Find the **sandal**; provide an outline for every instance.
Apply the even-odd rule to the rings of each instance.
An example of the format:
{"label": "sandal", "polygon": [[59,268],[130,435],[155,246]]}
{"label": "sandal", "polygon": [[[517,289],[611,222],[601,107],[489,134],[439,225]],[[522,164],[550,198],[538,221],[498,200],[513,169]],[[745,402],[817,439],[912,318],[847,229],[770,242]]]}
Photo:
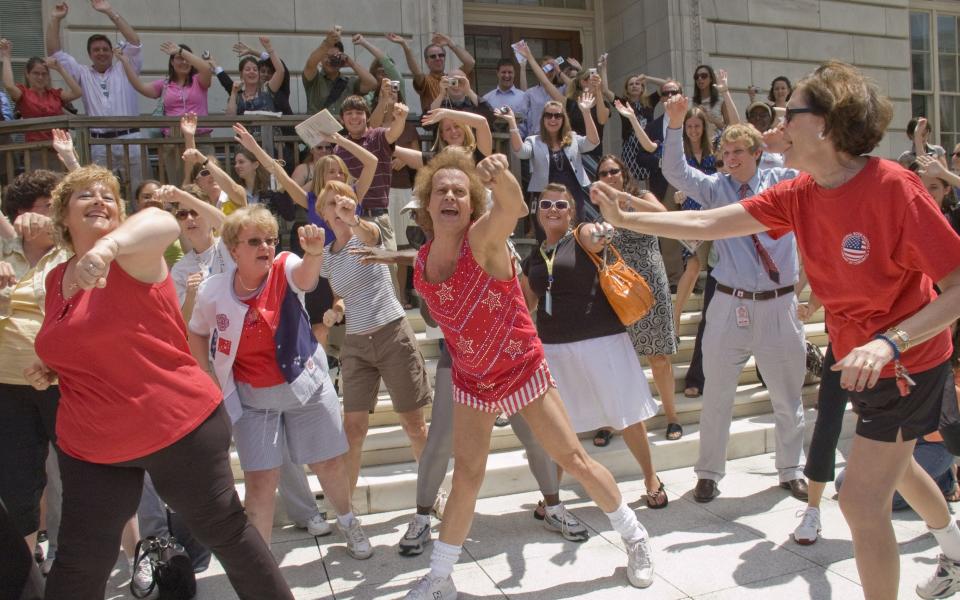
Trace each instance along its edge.
{"label": "sandal", "polygon": [[660,509],[665,508],[668,504],[668,499],[663,482],[658,477],[659,487],[656,491],[652,492],[648,489],[645,496],[647,507],[651,509]]}
{"label": "sandal", "polygon": [[683,431],[682,426],[678,423],[668,423],[666,430],[666,439],[670,441],[675,441],[681,439],[683,435]]}
{"label": "sandal", "polygon": [[594,446],[599,447],[607,447],[610,443],[613,436],[612,430],[608,429],[598,429],[594,437],[593,442]]}
{"label": "sandal", "polygon": [[951,503],[960,502],[960,486],[955,484],[951,492],[945,495],[946,501]]}
{"label": "sandal", "polygon": [[688,398],[693,398],[700,397],[703,391],[699,388],[694,386],[690,386],[685,388],[684,392],[684,396]]}

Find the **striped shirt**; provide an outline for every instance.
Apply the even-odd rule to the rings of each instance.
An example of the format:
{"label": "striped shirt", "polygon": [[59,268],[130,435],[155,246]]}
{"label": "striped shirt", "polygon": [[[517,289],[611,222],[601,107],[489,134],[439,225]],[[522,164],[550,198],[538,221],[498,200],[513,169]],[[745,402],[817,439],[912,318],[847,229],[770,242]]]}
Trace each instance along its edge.
{"label": "striped shirt", "polygon": [[[359,200],[363,209],[386,209],[389,204],[389,196],[392,175],[391,170],[391,163],[393,150],[392,145],[386,139],[387,128],[368,128],[360,139],[356,139],[351,136],[351,140],[359,144],[377,157],[378,161],[374,177],[369,189],[364,197]],[[359,179],[363,168],[362,162],[347,150],[339,146],[335,150],[335,154],[343,159],[353,179]]]}
{"label": "striped shirt", "polygon": [[350,249],[366,247],[357,237],[353,237],[340,251],[332,251],[333,242],[324,248],[321,276],[328,278],[333,292],[345,302],[346,334],[369,333],[406,315],[396,296],[389,269],[386,265],[361,264],[356,255],[350,253]]}

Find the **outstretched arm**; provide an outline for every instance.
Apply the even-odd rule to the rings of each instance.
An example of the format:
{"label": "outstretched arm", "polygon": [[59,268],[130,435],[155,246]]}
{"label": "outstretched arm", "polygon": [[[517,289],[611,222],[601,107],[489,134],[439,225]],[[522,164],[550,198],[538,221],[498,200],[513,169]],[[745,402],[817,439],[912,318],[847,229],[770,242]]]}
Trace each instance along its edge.
{"label": "outstretched arm", "polygon": [[139,36],[132,26],[116,11],[113,8],[107,0],[91,0],[92,7],[98,12],[105,15],[110,19],[127,42],[136,46],[141,44]]}
{"label": "outstretched arm", "polygon": [[492,153],[493,145],[492,134],[487,119],[481,115],[470,112],[439,108],[431,111],[422,118],[422,124],[426,126],[439,123],[445,119],[464,124],[475,131],[477,147],[484,156],[488,156]]}
{"label": "outstretched arm", "polygon": [[489,211],[477,219],[476,223],[470,231],[470,242],[472,248],[482,248],[482,252],[489,257],[502,250],[506,241],[516,226],[517,220],[530,214],[520,185],[509,170],[509,165],[506,155],[494,154],[481,161],[477,166],[478,175],[492,193],[493,205]]}
{"label": "outstretched arm", "polygon": [[461,70],[468,75],[473,71],[475,64],[475,59],[464,48],[458,47],[450,37],[444,34],[438,33],[433,33],[432,43],[442,46],[448,47],[458,58],[462,62]]}
{"label": "outstretched arm", "polygon": [[636,138],[644,149],[649,153],[655,152],[659,145],[651,140],[644,129],[640,124],[635,112],[631,107],[623,105],[617,98],[614,102],[615,108],[622,118],[629,122]]}
{"label": "outstretched arm", "polygon": [[340,38],[340,34],[335,30],[331,30],[318,47],[311,52],[306,61],[302,74],[303,80],[312,81],[317,75],[319,66],[325,59],[329,50]]}
{"label": "outstretched arm", "polygon": [[62,78],[67,85],[68,91],[61,93],[61,100],[66,103],[82,97],[83,91],[80,85],[67,69],[62,66],[56,58],[51,57],[44,59],[48,69],[54,70],[61,75]]}
{"label": "outstretched arm", "polygon": [[410,47],[405,38],[395,33],[388,33],[385,38],[391,42],[400,45],[403,51],[409,69],[413,77],[414,83],[417,86],[422,85],[424,77],[417,58]]}
{"label": "outstretched arm", "polygon": [[51,12],[51,16],[46,30],[45,37],[46,47],[48,55],[53,55],[62,49],[61,45],[60,36],[61,23],[66,17],[70,8],[66,2],[61,3],[56,4]]}
{"label": "outstretched arm", "polygon": [[307,194],[300,185],[287,174],[285,169],[273,158],[269,156],[242,124],[236,123],[233,127],[235,138],[245,149],[254,154],[258,162],[274,175],[279,185],[284,189],[294,202],[307,209]]}
{"label": "outstretched arm", "polygon": [[214,205],[203,201],[189,193],[172,185],[165,185],[160,187],[156,193],[155,197],[165,202],[174,203],[178,203],[180,207],[194,210],[201,215],[216,229],[221,229],[226,218],[226,215]]}
{"label": "outstretched arm", "polygon": [[212,81],[212,73],[207,62],[200,57],[172,42],[166,41],[161,44],[161,50],[165,53],[171,56],[178,55],[191,65],[197,72],[196,76],[202,88],[209,88]]}
{"label": "outstretched arm", "polygon": [[22,95],[21,91],[16,85],[12,68],[12,44],[6,39],[0,39],[0,59],[2,59],[2,81],[4,88],[12,101],[15,103],[19,101]]}
{"label": "outstretched arm", "polygon": [[[553,100],[563,103],[565,102],[565,98],[547,76],[543,69],[537,61],[532,52],[525,42],[518,42],[517,47],[518,51],[526,58],[529,65],[540,84]],[[553,65],[554,69],[558,68],[554,63]]]}
{"label": "outstretched arm", "polygon": [[114,48],[114,57],[121,62],[125,74],[128,80],[136,91],[147,98],[158,99],[162,93],[162,88],[158,89],[153,86],[146,83],[141,79],[131,62],[130,58],[119,48]]}
{"label": "outstretched arm", "polygon": [[260,36],[259,40],[265,51],[269,56],[274,72],[267,84],[271,92],[276,93],[282,85],[285,73],[285,68],[281,58],[272,45],[269,37],[265,36]]}
{"label": "outstretched arm", "polygon": [[244,187],[236,182],[221,168],[214,162],[212,162],[197,149],[187,149],[184,153],[183,160],[189,162],[196,163],[210,170],[211,175],[222,190],[226,192],[230,201],[237,207],[242,207],[247,205],[247,200],[246,191]]}
{"label": "outstretched arm", "polygon": [[361,173],[356,183],[356,193],[361,202],[372,184],[376,171],[378,160],[376,156],[362,146],[354,142],[347,137],[335,132],[331,137],[331,141],[343,148],[359,159],[362,165]]}

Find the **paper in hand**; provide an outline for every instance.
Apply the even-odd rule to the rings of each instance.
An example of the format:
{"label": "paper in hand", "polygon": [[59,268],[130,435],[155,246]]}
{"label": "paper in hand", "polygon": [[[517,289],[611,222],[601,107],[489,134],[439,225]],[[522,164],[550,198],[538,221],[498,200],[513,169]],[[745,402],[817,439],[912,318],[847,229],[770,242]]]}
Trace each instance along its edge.
{"label": "paper in hand", "polygon": [[342,128],[341,124],[326,108],[320,112],[305,120],[295,126],[296,133],[308,146],[313,147],[322,143],[335,133],[339,132]]}

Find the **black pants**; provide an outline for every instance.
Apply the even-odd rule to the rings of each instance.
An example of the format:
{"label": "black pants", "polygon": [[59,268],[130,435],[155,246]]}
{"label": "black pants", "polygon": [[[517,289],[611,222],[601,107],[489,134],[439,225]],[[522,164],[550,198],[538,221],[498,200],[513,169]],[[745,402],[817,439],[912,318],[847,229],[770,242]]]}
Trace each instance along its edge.
{"label": "black pants", "polygon": [[833,481],[835,477],[835,464],[836,453],[849,393],[840,387],[841,373],[830,369],[837,362],[832,350],[832,345],[828,345],[824,358],[817,403],[817,416],[803,474],[812,481],[823,482]]}
{"label": "black pants", "polygon": [[41,497],[46,484],[45,464],[50,442],[55,442],[55,425],[59,392],[56,385],[43,391],[34,390],[33,386],[0,384],[0,469],[0,496],[5,502],[10,518],[22,537],[34,533],[38,530]]}
{"label": "black pants", "polygon": [[220,560],[237,595],[243,600],[289,599],[293,598],[267,545],[247,519],[235,490],[228,454],[231,429],[226,411],[222,405],[192,432],[171,445],[145,457],[118,464],[95,464],[73,458],[60,451],[58,455],[63,486],[63,510],[57,555],[47,583],[46,600],[103,600],[105,585],[116,559],[123,525],[135,514],[141,494],[144,471],[149,473],[160,496],[184,518],[191,530]]}
{"label": "black pants", "polygon": [[706,322],[707,309],[716,289],[716,280],[711,276],[712,269],[708,268],[706,282],[703,295],[703,307],[700,321],[698,326],[693,354],[685,379],[685,388],[695,387],[702,392],[704,388],[705,380],[703,369],[702,354],[702,340]]}

